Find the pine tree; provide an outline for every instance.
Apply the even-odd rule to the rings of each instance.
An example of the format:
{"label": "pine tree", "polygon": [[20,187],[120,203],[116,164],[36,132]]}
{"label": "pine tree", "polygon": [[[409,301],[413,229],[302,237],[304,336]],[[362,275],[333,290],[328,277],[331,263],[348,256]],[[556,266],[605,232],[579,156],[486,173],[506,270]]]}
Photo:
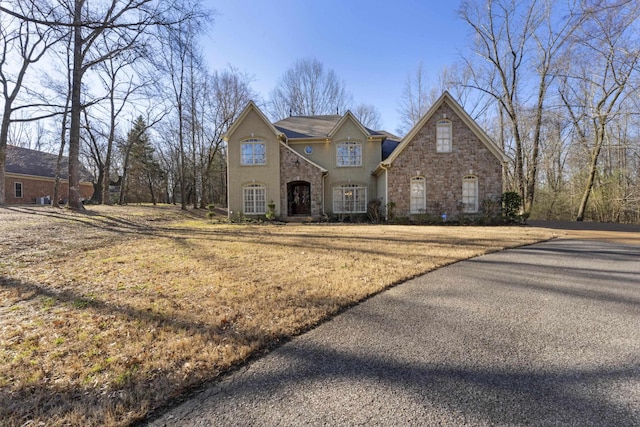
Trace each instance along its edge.
{"label": "pine tree", "polygon": [[124,165],[123,179],[121,184],[120,205],[128,202],[141,203],[146,202],[157,203],[157,196],[162,186],[164,173],[155,155],[155,150],[149,138],[148,128],[143,117],[139,116],[133,123],[132,129],[128,133],[126,142],[122,146]]}

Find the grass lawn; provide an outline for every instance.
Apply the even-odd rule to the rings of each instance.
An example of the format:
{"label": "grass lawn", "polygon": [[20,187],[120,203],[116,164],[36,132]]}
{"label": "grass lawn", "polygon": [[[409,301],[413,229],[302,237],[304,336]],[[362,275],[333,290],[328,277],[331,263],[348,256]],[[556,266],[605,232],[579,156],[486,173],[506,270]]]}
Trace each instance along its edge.
{"label": "grass lawn", "polygon": [[377,292],[443,265],[488,252],[553,238],[552,230],[526,227],[433,227],[369,225],[235,225],[206,219],[204,212],[184,212],[172,206],[90,207],[84,215],[54,208],[26,207],[0,208],[0,425],[128,425],[197,385],[217,377],[234,366]]}

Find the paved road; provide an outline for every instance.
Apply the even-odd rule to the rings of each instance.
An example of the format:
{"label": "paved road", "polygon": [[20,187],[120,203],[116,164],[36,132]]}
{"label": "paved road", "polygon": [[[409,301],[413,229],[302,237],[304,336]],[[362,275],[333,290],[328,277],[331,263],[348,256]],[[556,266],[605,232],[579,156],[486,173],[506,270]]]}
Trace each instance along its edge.
{"label": "paved road", "polygon": [[577,240],[558,240],[476,258],[437,270],[378,295],[233,374],[218,384],[156,420],[152,425],[272,426],[332,425],[555,426],[640,426],[640,246]]}

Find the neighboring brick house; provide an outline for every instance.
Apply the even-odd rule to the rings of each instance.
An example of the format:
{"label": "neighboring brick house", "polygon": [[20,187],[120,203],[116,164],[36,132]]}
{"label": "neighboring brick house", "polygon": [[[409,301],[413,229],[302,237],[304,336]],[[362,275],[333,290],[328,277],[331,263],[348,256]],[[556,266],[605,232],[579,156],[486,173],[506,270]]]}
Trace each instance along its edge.
{"label": "neighboring brick house", "polygon": [[317,219],[328,216],[348,216],[366,213],[371,200],[379,199],[385,208],[393,201],[395,215],[407,216],[425,214],[454,216],[481,213],[483,200],[497,200],[502,192],[502,170],[507,158],[453,98],[446,91],[412,130],[401,140],[386,132],[367,129],[349,112],[343,115],[293,116],[272,124],[254,103],[250,102],[224,137],[228,145],[228,215],[264,216],[270,201],[274,202],[276,216],[284,220]]}
{"label": "neighboring brick house", "polygon": [[[55,172],[58,155],[24,148],[11,145],[7,145],[7,154],[5,168],[5,204],[36,204],[50,203],[54,192]],[[80,166],[80,187],[81,199],[86,200],[90,199],[93,194],[94,188],[92,182],[92,177],[88,171]],[[64,157],[61,164],[60,189],[61,198],[66,200],[68,193],[68,158]]]}

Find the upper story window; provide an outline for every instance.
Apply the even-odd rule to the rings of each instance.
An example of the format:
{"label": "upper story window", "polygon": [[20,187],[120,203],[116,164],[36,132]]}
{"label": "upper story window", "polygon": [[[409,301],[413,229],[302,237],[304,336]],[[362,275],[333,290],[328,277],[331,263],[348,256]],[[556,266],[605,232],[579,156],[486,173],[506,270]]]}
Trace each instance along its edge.
{"label": "upper story window", "polygon": [[264,140],[256,139],[248,139],[241,142],[241,165],[262,165],[266,164],[266,146]]}
{"label": "upper story window", "polygon": [[468,213],[474,213],[478,211],[478,179],[476,176],[468,175],[463,178],[462,189],[462,196],[463,212]]}
{"label": "upper story window", "polygon": [[452,152],[452,126],[451,121],[444,119],[437,121],[436,134],[436,152]]}
{"label": "upper story window", "polygon": [[15,182],[14,185],[14,192],[15,198],[23,198],[23,186],[21,182]]}
{"label": "upper story window", "polygon": [[411,178],[410,189],[410,214],[416,214],[425,213],[426,209],[426,185],[425,178],[420,176]]}
{"label": "upper story window", "polygon": [[349,141],[343,142],[337,144],[336,148],[337,156],[337,167],[349,167],[362,166],[362,144],[359,142],[354,142]]}

